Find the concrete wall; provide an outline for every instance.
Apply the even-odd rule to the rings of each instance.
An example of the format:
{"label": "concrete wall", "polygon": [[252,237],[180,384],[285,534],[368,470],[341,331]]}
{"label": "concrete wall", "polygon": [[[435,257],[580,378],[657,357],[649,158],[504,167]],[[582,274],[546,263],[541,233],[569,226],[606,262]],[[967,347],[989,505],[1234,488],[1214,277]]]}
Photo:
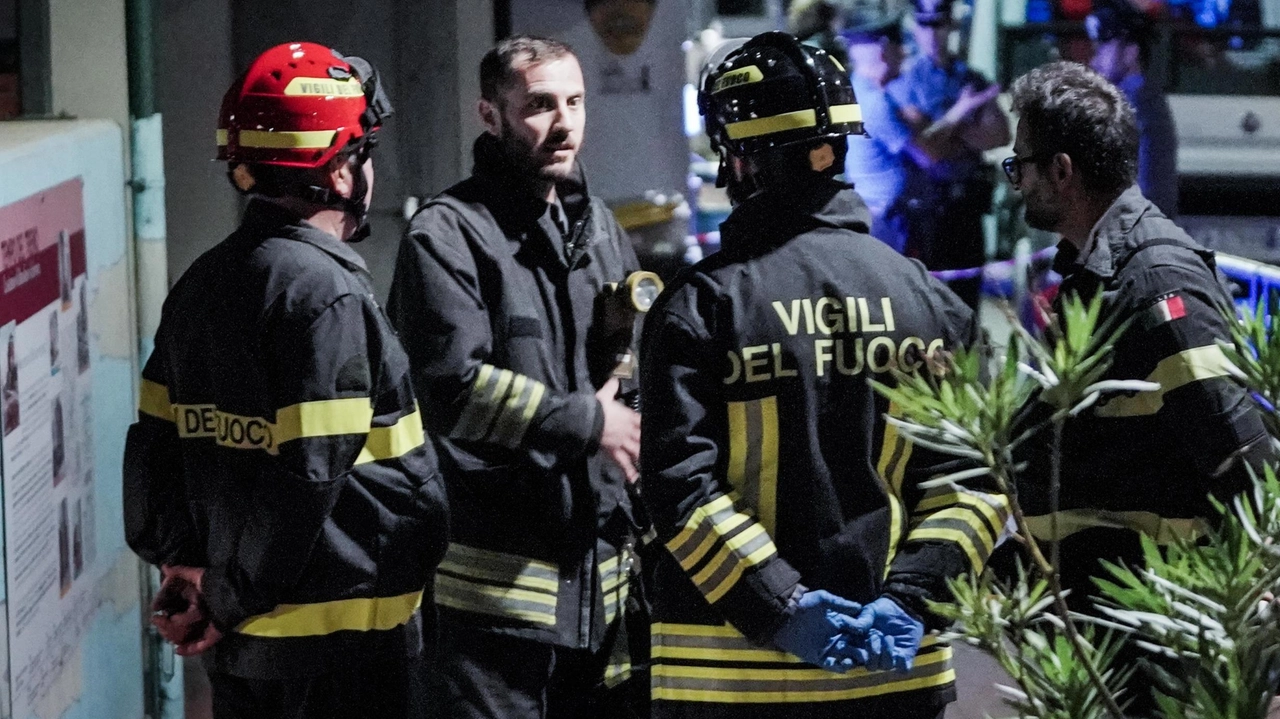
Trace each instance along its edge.
{"label": "concrete wall", "polygon": [[125,130],[125,150],[127,154],[129,120],[127,63],[124,0],[49,0],[52,106],[55,114],[64,113],[80,117],[112,120]]}
{"label": "concrete wall", "polygon": [[238,222],[239,198],[227,181],[222,164],[213,161],[216,151],[214,136],[221,95],[235,77],[231,37],[231,6],[224,0],[157,0],[156,13],[158,32],[156,57],[160,60],[156,75],[156,100],[163,120],[169,282],[175,281],[197,256],[227,235]]}
{"label": "concrete wall", "polygon": [[[640,196],[647,190],[684,191],[688,164],[688,148],[682,129],[682,96],[684,80],[684,57],[681,46],[686,37],[688,17],[691,11],[690,0],[660,0],[647,35],[638,52],[624,58],[610,54],[591,27],[584,12],[582,0],[512,0],[512,32],[546,35],[564,40],[574,47],[583,65],[587,90],[587,126],[582,157],[592,191],[610,201]],[[648,69],[649,91],[610,95],[605,92],[606,72],[631,80]]]}

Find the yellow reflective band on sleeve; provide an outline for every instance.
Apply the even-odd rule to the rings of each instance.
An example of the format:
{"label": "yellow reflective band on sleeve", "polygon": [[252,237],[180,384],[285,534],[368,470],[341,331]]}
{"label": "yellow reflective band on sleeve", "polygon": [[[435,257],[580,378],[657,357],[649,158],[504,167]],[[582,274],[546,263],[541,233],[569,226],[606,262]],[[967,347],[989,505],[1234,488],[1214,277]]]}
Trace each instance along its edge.
{"label": "yellow reflective band on sleeve", "polygon": [[921,527],[911,532],[908,536],[908,541],[918,541],[933,540],[950,542],[960,547],[964,552],[970,561],[972,568],[977,569],[983,567],[988,553],[979,551],[972,538],[968,532],[957,529],[933,527]]}
{"label": "yellow reflective band on sleeve", "polygon": [[277,411],[274,426],[277,445],[298,439],[348,434],[367,434],[370,430],[373,410],[368,397],[310,401],[288,406]]}
{"label": "yellow reflective band on sleeve", "polygon": [[221,147],[228,145],[228,130],[220,128],[215,131],[215,139],[217,146]]}
{"label": "yellow reflective band on sleeve", "polygon": [[[915,524],[918,526],[935,518],[960,517],[962,512],[977,513],[986,519],[985,524],[976,517],[964,520],[973,524],[976,530],[988,535],[994,530],[991,542],[998,536],[1007,521],[1010,511],[1007,497],[996,494],[990,494],[968,490],[957,491],[951,488],[946,488],[935,494],[930,494],[917,504]],[[956,514],[945,514],[950,511]]]}
{"label": "yellow reflective band on sleeve", "polygon": [[338,80],[327,78],[295,77],[286,86],[283,92],[287,96],[328,96],[351,97],[363,97],[364,93],[362,86],[359,80],[353,77],[343,80]]}
{"label": "yellow reflective band on sleeve", "polygon": [[830,117],[830,121],[837,124],[862,122],[862,113],[859,105],[856,104],[835,105],[829,108]]}
{"label": "yellow reflective band on sleeve", "polygon": [[541,382],[512,371],[485,364],[480,367],[466,403],[450,436],[458,439],[492,442],[509,448],[519,447],[546,393],[546,386]]}
{"label": "yellow reflective band on sleeve", "polygon": [[238,134],[238,145],[243,148],[292,149],[322,149],[330,147],[337,132],[332,130],[308,131],[271,131],[241,130]]}
{"label": "yellow reflective band on sleeve", "polygon": [[731,140],[745,139],[770,134],[817,126],[816,110],[808,109],[726,124],[725,129]]}
{"label": "yellow reflective band on sleeve", "polygon": [[365,445],[355,463],[357,465],[375,461],[397,459],[422,446],[426,440],[420,412],[416,405],[414,411],[398,420],[394,425],[387,427],[373,427],[369,429]]}
{"label": "yellow reflective band on sleeve", "polygon": [[249,618],[234,630],[238,633],[256,637],[271,638],[299,637],[327,635],[342,631],[385,631],[404,625],[411,619],[421,604],[423,592],[419,591],[393,597],[359,598],[309,604],[282,604],[269,613]]}
{"label": "yellow reflective band on sleeve", "polygon": [[1142,392],[1130,397],[1116,397],[1095,409],[1096,416],[1112,418],[1155,415],[1162,408],[1166,394],[1192,382],[1230,375],[1233,365],[1218,345],[1207,345],[1186,350],[1166,358],[1159,363],[1146,380],[1160,385],[1160,389],[1150,392]]}
{"label": "yellow reflective band on sleeve", "polygon": [[170,422],[174,422],[174,411],[169,399],[168,387],[143,378],[140,388],[138,409],[140,413]]}
{"label": "yellow reflective band on sleeve", "polygon": [[[1058,538],[1062,539],[1084,530],[1096,528],[1124,529],[1141,533],[1150,537],[1158,544],[1170,544],[1180,539],[1193,540],[1208,532],[1208,524],[1201,518],[1164,518],[1151,512],[1131,511],[1111,511],[1092,509],[1061,510],[1058,514]],[[1052,541],[1052,514],[1026,517],[1028,527],[1036,538],[1045,541]]]}
{"label": "yellow reflective band on sleeve", "polygon": [[924,637],[912,671],[904,674],[890,671],[874,672],[859,667],[843,674],[835,674],[812,666],[785,652],[755,646],[729,625],[717,626],[657,622],[651,626],[652,698],[657,701],[702,702],[726,704],[786,704],[841,701],[906,692],[922,688],[943,686],[954,681],[951,648],[933,635]]}
{"label": "yellow reflective band on sleeve", "polygon": [[[735,495],[723,495],[694,510],[683,530],[667,544],[668,549],[710,604],[718,601],[733,588],[746,570],[763,563],[776,555],[777,550],[767,530],[748,513],[739,511],[735,507]],[[718,550],[711,554],[711,550],[718,546]]]}
{"label": "yellow reflective band on sleeve", "polygon": [[[280,445],[295,440],[344,435],[366,435],[370,433],[373,410],[367,397],[302,402],[281,409],[276,412],[277,421],[273,422],[261,417],[234,415],[213,405],[181,404],[173,406],[172,418],[178,425],[179,436],[184,439],[213,438],[219,446],[238,449],[261,450],[273,455],[279,454]],[[397,425],[374,437],[371,452],[386,447],[403,448]],[[411,434],[406,428],[404,442]],[[416,421],[420,427],[420,420],[411,420],[406,425]]]}
{"label": "yellow reflective band on sleeve", "polygon": [[437,569],[435,580],[435,602],[439,605],[462,611],[500,617],[545,626],[555,626],[560,572],[554,564],[513,554],[450,543],[443,561]]}

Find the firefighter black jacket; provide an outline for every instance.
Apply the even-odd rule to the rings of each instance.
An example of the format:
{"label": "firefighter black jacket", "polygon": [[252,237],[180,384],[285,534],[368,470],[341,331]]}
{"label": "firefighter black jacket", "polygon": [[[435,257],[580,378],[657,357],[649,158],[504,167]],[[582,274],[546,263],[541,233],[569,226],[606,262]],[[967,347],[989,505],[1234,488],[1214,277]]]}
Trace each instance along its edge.
{"label": "firefighter black jacket", "polygon": [[[1196,243],[1143,196],[1135,184],[1120,196],[1092,229],[1090,250],[1083,256],[1064,240],[1054,266],[1064,277],[1056,303],[1074,293],[1087,300],[1102,293],[1103,320],[1131,318],[1131,324],[1116,345],[1107,379],[1143,379],[1160,384],[1160,390],[1108,397],[1069,421],[1064,428],[1059,523],[1063,580],[1078,605],[1097,591],[1088,577],[1104,575],[1098,559],[1142,564],[1138,532],[1145,532],[1161,543],[1202,531],[1204,518],[1214,516],[1207,498],[1211,492],[1224,499],[1251,485],[1247,467],[1271,456],[1271,447],[1257,406],[1229,375],[1229,363],[1217,342],[1231,340],[1226,312],[1232,312],[1231,298],[1216,270],[1212,253]],[[1048,435],[1041,441],[1028,441],[1030,467],[1020,474],[1019,494],[1035,535],[1050,538]]]}
{"label": "firefighter black jacket", "polygon": [[165,303],[154,350],[143,371],[139,417],[127,436],[124,479],[126,536],[130,546],[150,564],[207,567],[202,584],[213,622],[226,635],[210,652],[210,670],[253,678],[314,674],[378,657],[417,654],[422,642],[418,605],[446,543],[447,517],[433,449],[426,441],[410,383],[408,360],[375,299],[363,261],[350,247],[267,201],[254,200],[237,232],[198,259],[174,287]]}
{"label": "firefighter black jacket", "polygon": [[606,380],[617,352],[603,346],[597,326],[602,289],[640,268],[629,240],[603,202],[589,195],[581,177],[557,185],[559,199],[573,225],[566,241],[550,216],[550,205],[522,186],[496,140],[486,133],[476,142],[474,175],[429,201],[413,219],[400,248],[388,311],[408,350],[424,412],[437,443],[454,514],[449,550],[436,578],[436,603],[453,617],[479,627],[562,646],[598,648],[627,596],[626,563],[619,552],[632,538],[631,508],[621,470],[598,451],[604,412],[594,394]]}
{"label": "firefighter black jacket", "polygon": [[940,705],[953,691],[949,648],[929,636],[910,674],[855,670],[843,675],[828,673],[768,647],[772,635],[788,616],[796,586],[825,590],[864,604],[886,593],[937,629],[924,600],[947,598],[946,579],[981,569],[1006,520],[1006,497],[945,487],[923,492],[917,484],[943,469],[939,457],[908,442],[884,418],[893,408],[868,385],[869,378],[893,385],[892,367],[924,371],[926,355],[972,340],[972,312],[922,267],[867,234],[870,214],[849,186],[825,179],[787,192],[761,192],[737,207],[722,227],[722,249],[675,280],[646,320],[641,351],[643,495],[665,552],[654,585],[653,678],[656,717],[666,702],[705,702],[705,716],[793,716],[820,709],[855,712],[874,699],[919,690],[917,700]]}

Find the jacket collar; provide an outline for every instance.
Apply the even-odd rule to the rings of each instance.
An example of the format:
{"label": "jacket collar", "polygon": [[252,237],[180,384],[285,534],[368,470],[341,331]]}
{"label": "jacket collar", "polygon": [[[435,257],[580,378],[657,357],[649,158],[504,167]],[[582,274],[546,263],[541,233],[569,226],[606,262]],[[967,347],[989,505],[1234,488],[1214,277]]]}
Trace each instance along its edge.
{"label": "jacket collar", "polygon": [[737,206],[721,226],[721,241],[725,247],[755,243],[777,245],[805,232],[820,228],[845,229],[868,234],[872,218],[865,204],[850,185],[833,179],[822,178],[790,188],[763,190]]}
{"label": "jacket collar", "polygon": [[1125,250],[1135,243],[1133,231],[1138,222],[1152,212],[1160,213],[1143,195],[1135,183],[1121,193],[1095,224],[1089,235],[1084,256],[1069,242],[1063,239],[1058,246],[1058,253],[1054,261],[1054,270],[1065,277],[1077,274],[1084,271],[1106,280],[1115,275],[1115,262],[1125,254]]}
{"label": "jacket collar", "polygon": [[247,237],[256,242],[269,237],[276,237],[310,244],[333,257],[350,270],[368,275],[367,265],[362,257],[349,244],[301,219],[297,215],[274,203],[261,198],[253,198],[247,206],[241,226]]}

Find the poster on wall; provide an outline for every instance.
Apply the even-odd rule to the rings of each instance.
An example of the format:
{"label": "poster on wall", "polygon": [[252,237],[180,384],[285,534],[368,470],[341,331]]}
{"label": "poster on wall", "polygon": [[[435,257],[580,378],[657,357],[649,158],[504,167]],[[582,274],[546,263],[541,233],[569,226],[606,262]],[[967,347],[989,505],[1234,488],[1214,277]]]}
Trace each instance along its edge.
{"label": "poster on wall", "polygon": [[4,596],[7,619],[8,671],[12,716],[30,716],[52,688],[48,685],[81,639],[96,606],[94,585],[87,570],[94,562],[93,465],[90,417],[91,374],[86,296],[86,255],[82,181],[75,178],[0,209],[0,344],[4,358],[0,366],[0,474],[3,490],[3,554],[8,580]]}

